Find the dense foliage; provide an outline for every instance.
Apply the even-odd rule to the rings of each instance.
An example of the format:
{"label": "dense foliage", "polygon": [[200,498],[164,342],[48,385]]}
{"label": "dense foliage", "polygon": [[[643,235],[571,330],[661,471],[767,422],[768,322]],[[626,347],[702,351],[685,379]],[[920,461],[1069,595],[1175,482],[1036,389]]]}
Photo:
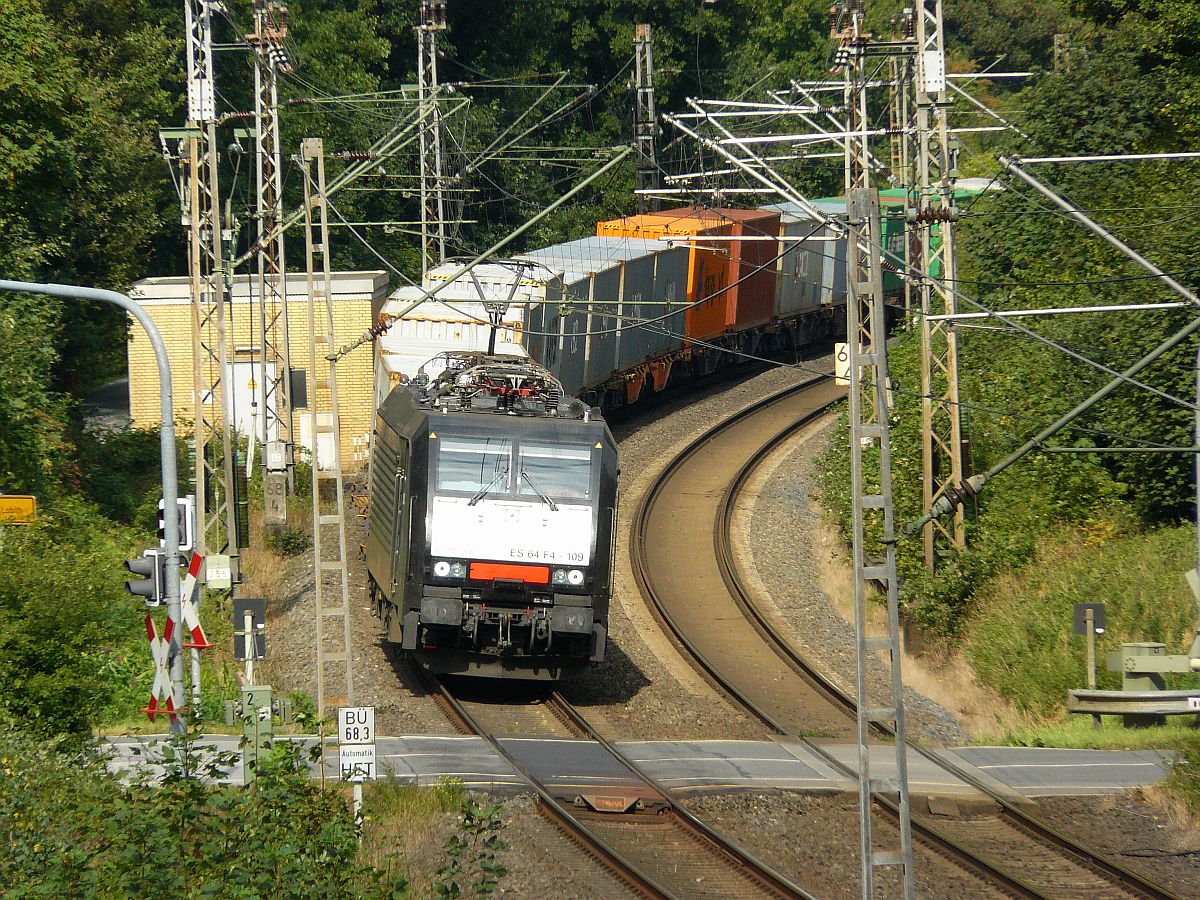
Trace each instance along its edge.
{"label": "dense foliage", "polygon": [[[38,494],[44,519],[38,527],[5,530],[0,548],[0,712],[36,735],[65,734],[75,739],[143,699],[150,674],[138,610],[122,592],[120,562],[145,540],[154,509],[157,442],[153,434],[90,435],[81,427],[80,396],[123,370],[128,323],[113,309],[0,292],[0,492]],[[450,238],[452,254],[475,252],[522,223],[590,171],[608,148],[631,138],[633,26],[653,24],[659,109],[681,110],[688,96],[760,96],[761,87],[828,71],[827,0],[532,0],[449,3],[450,30],[440,38],[439,74],[471,105],[447,122],[447,152],[452,168],[485,149],[495,136],[542,123],[525,144],[555,147],[559,160],[538,162],[529,148],[483,161],[451,201],[471,198]],[[183,121],[182,14],[176,0],[8,0],[0,5],[0,277],[126,288],[139,277],[178,273],[184,268],[178,198],[156,131]],[[1026,86],[973,84],[978,97],[1021,124],[1027,138],[963,137],[963,174],[993,175],[998,152],[1113,152],[1187,148],[1200,134],[1200,19],[1191,0],[963,1],[946,4],[952,67],[1036,69]],[[93,767],[13,738],[0,752],[34,759],[26,768],[4,763],[2,803],[46,799],[36,835],[0,814],[11,852],[5,884],[26,884],[27,867],[58,859],[46,885],[115,894],[117,880],[145,871],[161,893],[163,840],[130,841],[133,816],[189,833],[189,850],[221,889],[254,893],[265,878],[295,877],[299,891],[385,890],[333,865],[350,853],[345,811],[311,794],[287,762],[252,795],[169,782],[159,802],[142,786],[122,787]],[[1173,526],[1192,515],[1191,457],[1186,455],[1031,455],[995,481],[969,515],[970,550],[928,576],[912,541],[902,545],[908,614],[939,635],[959,634],[975,605],[996,600],[994,576],[1030,564],[1058,538],[1100,546],[1118,537],[1116,559],[1151,559],[1160,571],[1189,565],[1186,533]],[[398,120],[415,77],[415,0],[293,0],[287,49],[297,67],[282,82],[284,159],[305,135],[325,138],[332,179],[346,163],[337,154],[366,148]],[[1027,320],[1025,336],[961,328],[963,414],[975,471],[987,468],[1110,376],[1033,337],[1047,338],[1113,370],[1125,367],[1188,319],[1179,312]],[[1008,178],[1003,189],[971,203],[961,224],[961,292],[993,308],[1168,299],[1165,289]],[[1042,169],[1044,177],[1189,286],[1200,284],[1200,221],[1194,209],[1200,166],[1174,163]],[[1165,398],[1128,386],[1053,442],[1078,446],[1187,445],[1192,441],[1190,412],[1173,399],[1194,394],[1192,340],[1143,375]],[[916,334],[899,336],[895,356],[897,510],[902,521],[920,513],[919,389]],[[334,199],[335,220],[411,222],[417,214],[412,153],[391,159],[371,190],[346,191]],[[633,210],[631,162],[526,235],[524,247],[583,235],[596,219]],[[235,247],[244,250],[253,231],[251,149],[233,130],[241,121],[222,125],[220,174],[230,199]],[[339,229],[334,263],[341,267],[380,267],[376,251],[411,278],[419,269],[412,228],[369,229],[371,249]],[[251,104],[252,72],[243,53],[221,53],[216,64],[222,111],[246,110]],[[259,840],[269,826],[280,834],[257,870],[233,868],[234,835]],[[213,19],[218,43],[251,31],[249,0],[232,0]],[[805,173],[803,188],[827,194],[840,183],[835,163]],[[833,454],[825,493],[845,509],[845,461]],[[1177,639],[1180,623],[1146,624],[1147,608],[1129,600],[1120,616]],[[664,150],[665,165],[695,168],[705,161],[682,142]],[[871,26],[883,33],[900,0],[871,4]],[[486,836],[475,874],[447,880],[489,884]],[[286,164],[286,205],[295,206],[301,189],[296,167]],[[1072,53],[1055,68],[1055,34],[1067,34]],[[975,662],[1002,682],[1001,667],[980,650]],[[324,855],[288,854],[289,840]],[[195,818],[186,803],[195,803],[219,828]],[[1028,576],[1019,584],[1036,598],[1041,584]],[[1048,674],[1057,691],[1074,670]]]}
{"label": "dense foliage", "polygon": [[43,734],[68,733],[77,738],[87,735],[92,725],[109,717],[129,715],[145,702],[153,672],[146,650],[142,620],[145,614],[124,593],[122,560],[136,554],[137,534],[101,517],[80,501],[62,497],[52,509],[44,509],[39,525],[4,529],[0,563],[0,718],[21,722],[26,731]]}
{"label": "dense foliage", "polygon": [[[81,396],[123,371],[128,321],[112,307],[0,292],[0,492],[38,494],[45,515],[42,526],[9,536],[0,558],[0,640],[42,675],[5,694],[13,709],[37,712],[39,727],[82,732],[144,680],[127,666],[127,651],[141,644],[140,614],[120,590],[120,561],[151,526],[156,498],[157,440],[152,433],[95,434],[82,428]],[[163,159],[157,129],[180,124],[184,116],[182,10],[174,0],[15,0],[0,7],[0,277],[125,289],[139,277],[181,272],[184,256],[174,172]],[[632,52],[635,23],[653,24],[660,107],[677,109],[688,95],[732,93],[819,70],[828,51],[821,2],[728,0],[712,7],[689,0],[507,3],[449,4],[450,29],[439,38],[441,78],[471,105],[447,121],[447,153],[452,169],[498,136],[542,123],[523,144],[559,146],[566,162],[538,166],[514,153],[484,161],[470,177],[470,213],[451,235],[452,253],[474,252],[523,222],[591,170],[610,146],[628,142],[632,116]],[[337,154],[367,148],[408,109],[402,90],[416,81],[415,3],[289,2],[287,50],[296,68],[280,82],[285,159],[303,136],[323,136],[332,179],[346,163]],[[412,149],[390,161],[372,190],[343,191],[334,201],[336,215],[348,220],[416,218]],[[584,234],[596,219],[633,208],[631,164],[526,235],[530,245]],[[220,175],[233,215],[227,222],[237,249],[244,249],[254,230],[251,146],[234,132],[241,120],[220,126]],[[246,110],[252,105],[252,69],[245,54],[221,52],[216,61],[221,111]],[[411,276],[417,272],[416,241],[410,228],[370,230],[372,247]],[[252,4],[239,0],[214,9],[214,40],[235,42],[251,30]],[[380,266],[373,251],[340,231],[335,264],[346,267]],[[286,205],[299,202],[299,173],[289,164],[285,177]],[[78,585],[84,601],[68,613],[54,600]],[[87,701],[67,709],[54,699],[77,690]],[[89,665],[107,674],[85,684]],[[6,685],[19,669],[1,667]],[[105,527],[110,519],[134,529]]]}
{"label": "dense foliage", "polygon": [[[0,732],[0,878],[9,897],[86,896],[158,897],[173,896],[391,897],[405,894],[404,880],[387,883],[378,871],[358,864],[358,832],[352,815],[341,793],[321,790],[290,743],[278,742],[270,760],[259,763],[258,776],[252,790],[184,776],[185,770],[205,757],[194,748],[169,748],[161,783],[123,782],[106,771],[102,760],[89,752],[70,752],[56,745]],[[218,759],[200,766],[212,769]]]}
{"label": "dense foliage", "polygon": [[[1168,653],[1186,653],[1196,629],[1195,600],[1179,572],[1179,561],[1195,553],[1194,530],[1186,527],[1159,529],[1149,534],[1091,541],[1086,533],[1068,531],[1054,534],[1039,543],[1031,568],[997,577],[980,592],[977,603],[988,612],[965,626],[964,649],[981,681],[993,687],[1022,712],[1044,717],[1060,711],[1069,690],[1087,685],[1085,640],[1071,629],[1075,603],[1104,602],[1106,614],[1105,631],[1097,637],[1098,688],[1119,691],[1122,675],[1105,669],[1105,656],[1126,642],[1147,641],[1166,643]],[[1194,685],[1194,676],[1167,676],[1173,689]]]}
{"label": "dense foliage", "polygon": [[[968,552],[943,558],[936,576],[926,573],[917,539],[900,544],[908,614],[936,634],[957,632],[990,576],[1031,562],[1042,538],[1069,525],[1082,540],[1094,541],[1192,518],[1194,511],[1192,457],[1186,453],[1094,454],[1034,452],[995,479],[968,512]],[[1141,152],[1184,149],[1197,123],[1184,100],[1192,60],[1163,58],[1158,26],[1139,16],[1069,18],[1063,7],[1052,4],[1044,25],[1073,31],[1071,65],[1039,76],[1020,92],[991,96],[1029,137],[964,145],[961,164],[967,174],[996,174],[995,156]],[[1084,315],[1021,320],[1021,333],[986,323],[959,326],[961,401],[972,472],[984,472],[1189,321],[1186,310]],[[1180,298],[1013,178],[998,176],[1001,189],[970,202],[960,223],[959,309],[967,312],[978,304],[998,309],[1168,301]],[[1200,223],[1190,199],[1200,185],[1200,169],[1189,163],[1141,163],[1112,165],[1038,166],[1035,173],[1186,285],[1200,286]],[[1127,385],[1046,444],[1084,448],[1192,445],[1194,425],[1186,404],[1194,401],[1196,341],[1193,337],[1143,373],[1139,379],[1162,394]],[[894,440],[898,519],[908,521],[921,513],[919,333],[901,334],[892,357],[896,396]],[[825,492],[844,511],[846,463],[843,450],[831,456]],[[1184,543],[1172,567],[1176,574],[1195,563]],[[956,36],[981,47],[979,29],[963,28]]]}
{"label": "dense foliage", "polygon": [[[157,434],[134,432],[97,433],[84,428],[80,398],[123,372],[128,321],[114,308],[0,292],[0,492],[38,495],[40,523],[4,530],[0,544],[0,880],[13,895],[387,895],[402,889],[379,873],[405,870],[373,859],[374,873],[356,866],[356,830],[338,794],[316,792],[292,757],[280,759],[249,792],[171,776],[161,786],[119,783],[81,750],[93,728],[128,718],[144,701],[152,674],[139,605],[123,592],[121,561],[150,543],[157,496]],[[70,283],[124,290],[139,278],[184,270],[176,172],[163,159],[157,129],[183,124],[182,10],[177,0],[15,0],[0,4],[0,278]],[[451,234],[451,253],[475,252],[523,222],[595,167],[612,146],[628,142],[632,116],[631,57],[635,22],[654,24],[660,107],[679,108],[687,95],[725,95],[820,69],[828,51],[820,1],[725,0],[714,7],[689,0],[484,2],[450,4],[450,31],[441,36],[440,73],[471,106],[447,121],[447,154],[452,170],[498,136],[541,123],[525,144],[557,146],[561,162],[531,163],[528,149],[483,161],[468,182],[472,206]],[[366,149],[412,107],[417,2],[292,0],[287,50],[297,69],[280,83],[285,161],[303,136],[323,136],[333,179],[346,163],[340,153]],[[437,884],[445,896],[491,893],[503,872],[497,810],[466,805]],[[416,219],[415,153],[391,158],[370,190],[345,191],[334,200],[335,221]],[[225,221],[237,251],[254,235],[253,160],[241,117],[219,127],[220,179],[232,213]],[[632,210],[633,166],[627,165],[526,236],[527,246],[588,233],[596,219]],[[376,251],[412,278],[420,270],[411,227],[369,230],[373,250],[339,230],[334,262],[339,267],[380,267]],[[217,54],[218,102],[223,113],[251,107],[252,76],[246,53]],[[249,0],[214,5],[214,40],[233,43],[252,30]],[[285,205],[297,206],[301,186],[296,168],[285,162]],[[301,552],[308,541],[293,533],[280,549]]]}

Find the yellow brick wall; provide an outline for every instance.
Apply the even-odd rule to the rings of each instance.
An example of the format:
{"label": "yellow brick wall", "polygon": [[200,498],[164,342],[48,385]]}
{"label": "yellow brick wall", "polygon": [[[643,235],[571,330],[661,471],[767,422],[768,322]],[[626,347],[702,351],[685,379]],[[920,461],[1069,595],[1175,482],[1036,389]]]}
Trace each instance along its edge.
{"label": "yellow brick wall", "polygon": [[[337,363],[342,465],[348,472],[365,464],[365,438],[372,425],[373,354],[370,343],[352,352]],[[192,315],[190,304],[145,304],[145,308],[161,332],[170,362],[174,392],[174,405],[177,428],[190,434],[195,411],[193,390]],[[135,324],[128,348],[131,423],[137,427],[155,426],[161,421],[158,371],[151,345],[143,330]],[[359,337],[372,323],[372,306],[370,298],[334,301],[334,320],[335,343],[340,347]],[[292,368],[309,371],[307,302],[292,298],[288,303]],[[244,303],[234,303],[230,343],[233,348],[253,344],[251,326],[257,337],[257,310]],[[295,440],[299,441],[304,410],[295,410]],[[249,361],[252,356],[236,353],[230,361]],[[310,399],[315,388],[311,374],[307,379]],[[324,345],[318,343],[318,355],[322,354]]]}

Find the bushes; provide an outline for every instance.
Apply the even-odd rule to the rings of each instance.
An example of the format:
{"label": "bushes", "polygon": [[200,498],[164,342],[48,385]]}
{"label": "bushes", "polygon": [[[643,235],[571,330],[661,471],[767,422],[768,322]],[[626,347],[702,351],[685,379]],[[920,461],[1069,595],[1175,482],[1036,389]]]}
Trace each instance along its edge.
{"label": "bushes", "polygon": [[268,545],[279,554],[285,557],[291,557],[301,555],[310,549],[312,545],[311,535],[306,529],[291,527],[287,527],[282,530],[268,535],[267,540]]}
{"label": "bushes", "polygon": [[463,897],[469,891],[477,897],[490,896],[499,886],[499,882],[507,873],[507,868],[497,860],[497,853],[508,848],[508,843],[499,836],[504,826],[499,805],[484,806],[471,799],[462,801],[457,822],[457,833],[450,835],[445,846],[447,862],[438,872],[437,895],[443,898]]}
{"label": "bushes", "polygon": [[[161,495],[161,448],[158,429],[128,429],[119,430],[85,431],[76,438],[75,455],[76,471],[73,487],[80,490],[94,503],[101,514],[114,520],[152,530],[157,520],[157,505]],[[186,479],[188,473],[186,444],[181,439],[177,456],[178,472]]]}
{"label": "bushes", "polygon": [[[967,515],[967,551],[943,559],[935,575],[927,572],[919,534],[900,541],[897,547],[905,615],[932,635],[945,638],[955,635],[969,614],[977,590],[995,573],[1028,565],[1041,536],[1067,525],[1106,535],[1124,529],[1131,516],[1122,498],[1126,487],[1114,479],[1096,457],[1082,454],[1030,455],[989,484]],[[986,359],[989,366],[962,370],[965,428],[971,437],[974,471],[981,471],[1007,456],[1036,422],[1045,421],[1061,402],[1044,360],[1027,352],[1022,361],[1011,347],[997,341],[973,350],[970,359]],[[894,499],[898,526],[921,515],[921,400],[919,394],[919,333],[909,332],[898,336],[889,348],[895,392],[891,434]],[[842,421],[821,464],[821,495],[843,524],[850,521],[848,431]],[[882,556],[878,518],[868,517],[868,553]],[[877,472],[878,453],[867,451],[865,472]]]}
{"label": "bushes", "polygon": [[0,736],[0,878],[8,896],[210,896],[384,897],[404,894],[404,878],[385,883],[382,874],[357,864],[358,838],[353,817],[339,791],[323,791],[313,782],[292,744],[279,741],[268,762],[260,763],[255,787],[225,786],[179,777],[179,765],[168,765],[162,784],[124,783],[105,772],[102,762],[92,752],[70,753],[57,746],[14,735]]}
{"label": "bushes", "polygon": [[[1181,573],[1195,565],[1195,528],[1184,526],[1116,538],[1088,547],[1085,534],[1072,529],[1040,542],[1034,564],[1024,571],[996,578],[980,592],[975,616],[965,632],[965,652],[980,677],[1022,711],[1043,717],[1063,709],[1069,689],[1086,686],[1084,638],[1072,634],[1073,605],[1080,602],[1106,603],[1106,630],[1097,640],[1098,688],[1120,689],[1121,675],[1104,670],[1105,654],[1125,642],[1152,641],[1166,643],[1168,653],[1186,653],[1196,627],[1195,601]],[[1194,676],[1177,676],[1180,688],[1196,684]]]}
{"label": "bushes", "polygon": [[53,508],[44,509],[39,525],[5,529],[0,558],[0,713],[5,711],[31,731],[45,734],[68,733],[80,737],[115,708],[137,709],[154,674],[145,649],[144,609],[124,592],[122,560],[134,554],[134,533],[115,526],[79,501],[59,500]]}

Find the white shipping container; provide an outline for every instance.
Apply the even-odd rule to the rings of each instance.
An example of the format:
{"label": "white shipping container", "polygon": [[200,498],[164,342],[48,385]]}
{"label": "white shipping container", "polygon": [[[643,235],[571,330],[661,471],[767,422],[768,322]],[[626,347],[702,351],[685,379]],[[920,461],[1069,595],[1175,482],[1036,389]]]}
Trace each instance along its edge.
{"label": "white shipping container", "polygon": [[[558,278],[545,267],[531,264],[523,268],[514,292],[515,268],[497,264],[482,264],[467,274],[447,284],[448,278],[462,266],[451,261],[433,269],[425,277],[425,291],[446,284],[433,299],[423,301],[397,321],[381,336],[379,343],[381,359],[386,359],[391,375],[415,377],[420,368],[441,354],[450,351],[481,351],[487,349],[491,332],[490,315],[485,303],[511,302],[496,333],[495,353],[526,356],[522,335],[526,305],[544,302],[549,284],[552,292]],[[423,296],[423,290],[407,286],[394,292],[383,308],[382,315],[396,315]],[[426,367],[426,373],[432,379],[439,375],[440,369]]]}

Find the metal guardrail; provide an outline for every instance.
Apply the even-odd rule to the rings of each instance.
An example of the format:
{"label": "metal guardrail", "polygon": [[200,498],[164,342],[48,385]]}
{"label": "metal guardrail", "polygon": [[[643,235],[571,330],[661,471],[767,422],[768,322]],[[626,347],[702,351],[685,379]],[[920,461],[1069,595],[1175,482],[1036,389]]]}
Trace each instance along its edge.
{"label": "metal guardrail", "polygon": [[1169,690],[1133,691],[1078,689],[1069,691],[1068,713],[1123,715],[1169,715],[1200,714],[1200,688],[1185,690]]}

